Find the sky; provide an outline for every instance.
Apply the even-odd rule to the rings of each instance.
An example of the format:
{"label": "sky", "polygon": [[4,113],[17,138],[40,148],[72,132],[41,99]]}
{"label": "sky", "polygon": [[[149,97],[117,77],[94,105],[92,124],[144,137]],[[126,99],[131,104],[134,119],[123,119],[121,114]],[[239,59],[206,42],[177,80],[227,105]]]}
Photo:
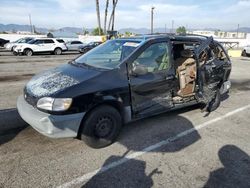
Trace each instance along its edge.
{"label": "sky", "polygon": [[[155,6],[154,15],[154,27],[162,28],[166,27],[171,28],[172,19],[174,21],[174,27],[183,26],[188,28],[201,29],[206,28],[229,29],[236,29],[238,24],[242,27],[250,27],[250,0],[165,0],[119,0],[117,6],[116,12],[115,29],[128,28],[150,28],[150,11],[152,6]],[[16,24],[29,24],[29,19],[28,15],[31,14],[32,22],[36,27],[44,27],[52,29],[55,29],[67,26],[71,27],[92,28],[97,26],[97,22],[95,0],[0,0],[0,23],[5,24],[15,23]],[[105,4],[107,0],[99,0],[101,13],[102,27],[103,25]],[[111,0],[110,1],[110,5],[109,14],[111,11]]]}

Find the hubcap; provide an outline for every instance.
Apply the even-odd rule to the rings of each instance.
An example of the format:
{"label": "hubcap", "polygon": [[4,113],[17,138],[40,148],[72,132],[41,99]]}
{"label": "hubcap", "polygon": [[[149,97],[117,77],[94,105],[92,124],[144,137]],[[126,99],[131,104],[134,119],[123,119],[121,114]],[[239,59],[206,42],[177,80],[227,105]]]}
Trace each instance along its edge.
{"label": "hubcap", "polygon": [[110,133],[113,127],[113,122],[111,118],[107,117],[102,117],[100,118],[99,118],[96,124],[95,129],[95,135],[98,137],[103,138],[107,137]]}
{"label": "hubcap", "polygon": [[29,50],[27,53],[28,56],[31,56],[32,54],[33,53]]}
{"label": "hubcap", "polygon": [[60,54],[60,50],[58,48],[56,51],[56,55],[59,55]]}

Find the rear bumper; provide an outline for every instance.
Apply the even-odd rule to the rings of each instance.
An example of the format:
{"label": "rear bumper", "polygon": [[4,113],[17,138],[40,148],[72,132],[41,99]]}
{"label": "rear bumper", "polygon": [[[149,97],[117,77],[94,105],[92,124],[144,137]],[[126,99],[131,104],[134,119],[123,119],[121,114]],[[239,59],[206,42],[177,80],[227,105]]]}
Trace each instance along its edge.
{"label": "rear bumper", "polygon": [[224,94],[224,93],[228,92],[231,87],[231,81],[227,80],[229,81],[225,81],[222,85],[220,89],[220,94]]}
{"label": "rear bumper", "polygon": [[19,96],[18,100],[17,101],[17,108],[19,113],[23,120],[27,122],[30,125],[36,130],[42,134],[49,137],[56,138],[76,137],[81,123],[81,121],[85,113],[81,113],[66,115],[53,115],[46,113],[42,112],[35,108],[31,105],[26,102],[23,96]]}

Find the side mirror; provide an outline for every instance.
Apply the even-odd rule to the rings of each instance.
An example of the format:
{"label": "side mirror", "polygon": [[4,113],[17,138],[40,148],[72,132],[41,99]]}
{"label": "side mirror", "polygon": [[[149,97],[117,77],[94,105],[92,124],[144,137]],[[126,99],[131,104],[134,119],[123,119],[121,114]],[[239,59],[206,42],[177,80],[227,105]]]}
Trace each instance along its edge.
{"label": "side mirror", "polygon": [[134,64],[132,69],[132,73],[134,76],[143,75],[147,74],[148,72],[148,71],[147,67],[137,64],[137,65]]}

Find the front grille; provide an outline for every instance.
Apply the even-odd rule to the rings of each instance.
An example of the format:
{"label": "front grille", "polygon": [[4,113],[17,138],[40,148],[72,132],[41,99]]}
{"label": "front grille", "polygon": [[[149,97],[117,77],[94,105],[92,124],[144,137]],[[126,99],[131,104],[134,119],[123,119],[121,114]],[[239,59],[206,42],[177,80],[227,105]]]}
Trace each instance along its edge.
{"label": "front grille", "polygon": [[37,98],[29,93],[25,88],[24,93],[24,97],[25,99],[30,105],[35,106],[36,106],[37,100]]}

